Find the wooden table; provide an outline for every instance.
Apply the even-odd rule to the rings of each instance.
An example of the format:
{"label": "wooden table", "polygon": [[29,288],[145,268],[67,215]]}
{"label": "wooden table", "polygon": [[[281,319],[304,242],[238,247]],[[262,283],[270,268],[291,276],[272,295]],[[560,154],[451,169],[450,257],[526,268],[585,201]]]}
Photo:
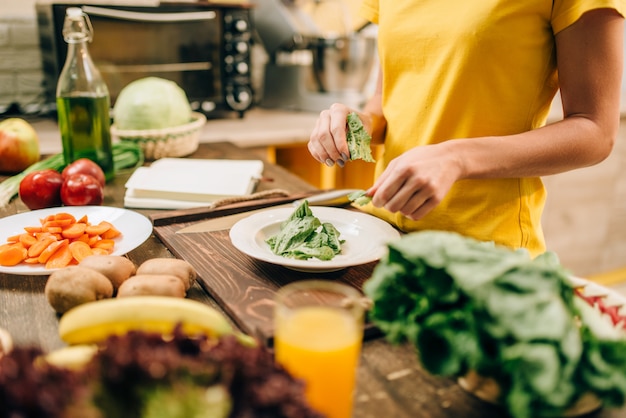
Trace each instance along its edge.
{"label": "wooden table", "polygon": [[[358,418],[378,418],[382,417],[399,418],[498,418],[507,416],[497,407],[484,402],[465,392],[455,381],[430,375],[422,370],[413,349],[409,345],[392,346],[382,338],[373,338],[365,342],[360,362],[354,416]],[[20,346],[33,345],[48,351],[64,346],[57,333],[58,317],[47,303],[43,293],[46,276],[23,276],[0,274],[0,327],[7,329],[12,336],[15,344]],[[282,188],[294,193],[315,191],[313,187],[280,167],[267,163],[264,175],[274,181],[259,184],[259,190]],[[192,158],[221,158],[242,159],[259,157],[227,143],[201,145]],[[138,264],[148,259],[158,257],[174,257],[157,235],[152,235],[146,242],[128,254],[129,258]],[[104,205],[123,207],[124,185],[131,171],[127,171],[120,174],[106,186]],[[197,283],[189,292],[189,297],[219,308],[215,300]],[[8,207],[0,208],[0,218],[28,210],[19,199],[14,199]],[[616,418],[626,416],[626,408],[618,410],[602,410],[588,416],[596,418]],[[163,211],[147,210],[137,210],[147,216],[157,215]]]}

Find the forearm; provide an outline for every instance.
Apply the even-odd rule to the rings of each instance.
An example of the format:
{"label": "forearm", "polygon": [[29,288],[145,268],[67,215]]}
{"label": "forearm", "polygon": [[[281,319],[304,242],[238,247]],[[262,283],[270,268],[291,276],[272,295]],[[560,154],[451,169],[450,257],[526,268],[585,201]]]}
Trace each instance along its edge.
{"label": "forearm", "polygon": [[475,138],[452,141],[443,144],[455,159],[460,168],[461,178],[504,178],[546,176],[596,164],[605,159],[611,152],[619,126],[619,114],[611,120],[600,123],[586,117],[572,116],[553,124],[527,132],[510,136]]}

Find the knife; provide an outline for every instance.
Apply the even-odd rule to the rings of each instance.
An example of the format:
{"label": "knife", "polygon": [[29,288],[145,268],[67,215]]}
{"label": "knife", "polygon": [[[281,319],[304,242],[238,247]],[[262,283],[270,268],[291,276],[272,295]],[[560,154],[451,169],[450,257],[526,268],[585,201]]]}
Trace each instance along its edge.
{"label": "knife", "polygon": [[298,206],[306,199],[310,205],[325,206],[343,206],[351,203],[347,195],[359,189],[339,189],[311,196],[305,199],[296,200],[290,203],[252,210],[230,215],[220,217],[201,222],[188,226],[176,231],[177,234],[193,233],[212,232],[230,229],[236,222],[253,214],[268,210],[290,207],[294,208]]}

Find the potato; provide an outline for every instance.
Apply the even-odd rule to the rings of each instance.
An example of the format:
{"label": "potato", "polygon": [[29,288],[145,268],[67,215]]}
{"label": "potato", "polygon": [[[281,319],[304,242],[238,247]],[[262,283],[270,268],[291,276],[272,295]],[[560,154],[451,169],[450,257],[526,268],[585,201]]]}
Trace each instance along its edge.
{"label": "potato", "polygon": [[131,277],[122,283],[117,292],[117,297],[138,296],[148,295],[159,296],[167,296],[184,298],[186,294],[185,286],[181,279],[174,275],[162,274],[139,274]]}
{"label": "potato", "polygon": [[106,298],[111,298],[113,294],[113,286],[111,282],[104,274],[89,268],[78,266],[71,266],[52,272],[47,281],[44,290],[47,300],[56,312],[63,313],[74,307],[84,303],[91,302]]}
{"label": "potato", "polygon": [[112,283],[115,292],[123,282],[136,273],[136,265],[129,259],[123,256],[101,255],[92,255],[83,259],[79,264],[79,266],[89,268],[97,271],[106,276]]}
{"label": "potato", "polygon": [[193,266],[186,261],[181,259],[169,258],[153,258],[142,263],[138,268],[136,274],[164,274],[173,275],[180,278],[183,282],[187,291],[194,283],[197,277],[197,273]]}

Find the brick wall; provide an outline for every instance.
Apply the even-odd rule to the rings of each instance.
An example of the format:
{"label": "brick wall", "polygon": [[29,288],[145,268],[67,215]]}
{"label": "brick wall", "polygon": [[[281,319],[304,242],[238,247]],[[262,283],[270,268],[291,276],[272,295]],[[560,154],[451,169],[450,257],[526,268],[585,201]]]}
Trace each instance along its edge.
{"label": "brick wall", "polygon": [[43,103],[43,89],[42,85],[43,79],[42,64],[37,25],[35,17],[16,17],[0,17],[0,113],[4,113],[13,105],[17,106],[22,113],[33,113],[39,111]]}

